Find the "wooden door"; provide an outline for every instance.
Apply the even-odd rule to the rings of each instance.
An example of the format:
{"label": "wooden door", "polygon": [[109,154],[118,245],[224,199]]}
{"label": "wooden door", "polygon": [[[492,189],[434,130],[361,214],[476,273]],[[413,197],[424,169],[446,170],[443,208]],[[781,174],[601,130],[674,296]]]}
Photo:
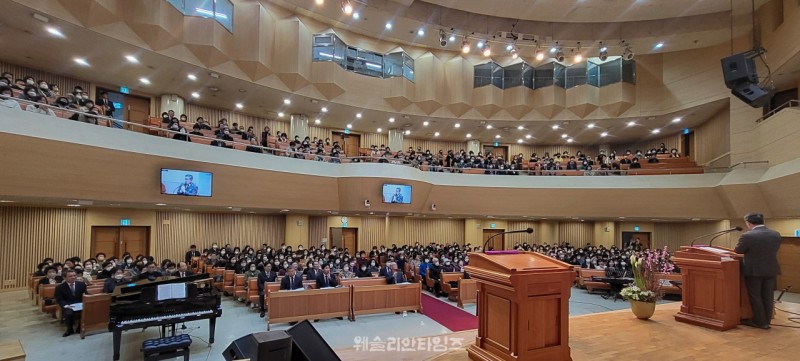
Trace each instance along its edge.
{"label": "wooden door", "polygon": [[[332,132],[332,141],[338,141],[346,157],[354,157],[359,156],[360,142],[360,135],[356,134],[346,134],[342,132]],[[392,150],[393,152],[398,150]]]}
{"label": "wooden door", "polygon": [[484,155],[488,152],[494,154],[495,158],[502,156],[504,160],[508,161],[508,146],[499,146],[497,147],[484,145],[483,150]]}
{"label": "wooden door", "polygon": [[102,252],[109,258],[113,256],[119,257],[121,254],[119,251],[119,227],[114,226],[110,227],[96,226],[91,227],[91,244],[90,251],[92,256]]}
{"label": "wooden door", "polygon": [[650,239],[651,235],[650,232],[622,232],[622,245],[621,245],[623,249],[627,248],[636,238],[639,238],[641,244],[642,250],[650,248]]}
{"label": "wooden door", "polygon": [[119,227],[120,237],[120,246],[122,253],[127,252],[134,256],[141,254],[142,255],[149,255],[149,227]]}
{"label": "wooden door", "polygon": [[[488,244],[486,249],[501,250],[505,249],[504,244],[504,235],[502,234],[493,238],[491,242]],[[492,236],[496,234],[504,232],[504,229],[484,229],[483,232],[482,243],[484,243]]]}
{"label": "wooden door", "polygon": [[358,251],[358,244],[357,229],[353,228],[342,228],[342,239],[343,247],[349,250],[352,255],[355,255]]}
{"label": "wooden door", "polygon": [[783,289],[790,285],[794,287],[790,292],[800,293],[800,238],[796,237],[783,237],[781,246],[778,253],[778,260],[782,273],[778,276],[777,283],[778,289]]}
{"label": "wooden door", "polygon": [[[126,95],[125,98],[124,120],[133,123],[148,125],[150,113],[150,101],[151,100],[139,97]],[[148,133],[147,129],[141,128],[140,130],[134,129],[135,130],[145,132],[143,133]]]}

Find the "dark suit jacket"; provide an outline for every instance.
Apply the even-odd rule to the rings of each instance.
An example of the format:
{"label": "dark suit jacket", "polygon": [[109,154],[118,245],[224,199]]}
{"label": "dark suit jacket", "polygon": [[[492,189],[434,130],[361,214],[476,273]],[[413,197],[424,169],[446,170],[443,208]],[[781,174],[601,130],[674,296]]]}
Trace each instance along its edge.
{"label": "dark suit jacket", "polygon": [[387,279],[388,283],[391,284],[398,284],[406,282],[406,278],[404,274],[398,270],[394,275],[390,275]]}
{"label": "dark suit jacket", "polygon": [[299,274],[295,274],[294,279],[290,281],[290,277],[288,275],[283,277],[281,281],[280,288],[282,290],[289,290],[290,288],[290,282],[292,282],[291,284],[293,285],[292,289],[299,289],[303,288],[302,280],[302,276]]}
{"label": "dark suit jacket", "polygon": [[74,295],[71,291],[68,283],[64,282],[56,286],[55,293],[55,297],[56,301],[62,308],[68,305],[82,302],[82,296],[87,293],[88,295],[86,285],[82,282],[75,281],[75,290]]}
{"label": "dark suit jacket", "polygon": [[741,235],[734,251],[744,254],[744,261],[742,267],[743,275],[749,277],[775,277],[780,274],[780,269],[777,258],[777,253],[779,249],[782,239],[778,232],[764,227],[758,227]]}
{"label": "dark suit jacket", "polygon": [[379,275],[381,277],[387,278],[391,277],[392,273],[390,269],[389,270],[387,266],[384,266],[380,268]]}
{"label": "dark suit jacket", "polygon": [[[184,272],[184,276],[182,277],[188,277],[194,275],[194,273],[190,270],[188,270]],[[181,277],[181,273],[180,271],[176,271],[172,273],[171,276],[176,277]]]}
{"label": "dark suit jacket", "polygon": [[[324,287],[326,287],[325,284],[324,274],[319,274],[316,279],[316,286],[318,289]],[[335,287],[339,286],[339,282],[337,278],[334,274],[330,273],[329,276],[330,277],[328,286],[327,287]]]}
{"label": "dark suit jacket", "polygon": [[258,282],[257,280],[259,296],[260,295],[264,295],[265,290],[264,287],[265,287],[264,283],[269,282],[275,282],[277,278],[277,274],[276,273],[271,271],[267,272],[258,272]]}
{"label": "dark suit jacket", "polygon": [[312,268],[307,271],[306,278],[309,280],[316,280],[318,276],[322,274],[322,270],[319,270]]}
{"label": "dark suit jacket", "polygon": [[192,252],[193,251],[187,251],[185,255],[185,262],[190,264],[192,257],[199,257],[201,256],[200,252],[196,251]]}

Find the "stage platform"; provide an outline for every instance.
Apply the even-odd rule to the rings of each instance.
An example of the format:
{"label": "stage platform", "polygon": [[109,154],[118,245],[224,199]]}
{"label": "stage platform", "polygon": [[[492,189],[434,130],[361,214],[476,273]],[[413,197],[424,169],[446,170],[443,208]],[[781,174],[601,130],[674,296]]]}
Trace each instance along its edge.
{"label": "stage platform", "polygon": [[[610,361],[629,360],[714,361],[722,359],[729,361],[773,361],[798,359],[800,354],[800,323],[792,323],[788,317],[799,317],[778,310],[770,330],[756,329],[740,325],[737,329],[721,332],[677,322],[674,317],[681,303],[658,304],[654,317],[647,321],[637,320],[629,310],[615,311],[570,317],[570,345],[573,360]],[[477,331],[473,330],[412,340],[397,340],[401,342],[416,343],[415,351],[398,351],[403,345],[391,345],[385,342],[380,346],[365,344],[356,347],[335,350],[344,361],[371,361],[377,359],[388,361],[409,360],[456,361],[469,360],[465,348],[474,342]],[[800,314],[800,303],[777,303],[776,308]],[[434,345],[447,345],[447,351],[433,351]],[[777,325],[784,325],[798,328],[781,327]]]}

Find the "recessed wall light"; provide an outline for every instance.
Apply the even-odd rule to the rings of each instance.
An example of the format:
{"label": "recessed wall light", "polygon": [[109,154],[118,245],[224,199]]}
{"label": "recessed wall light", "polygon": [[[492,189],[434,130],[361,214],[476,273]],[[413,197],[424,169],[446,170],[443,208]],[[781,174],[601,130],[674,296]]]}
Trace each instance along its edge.
{"label": "recessed wall light", "polygon": [[85,59],[81,58],[73,58],[74,62],[82,66],[90,66],[90,65]]}
{"label": "recessed wall light", "polygon": [[236,103],[235,105],[237,109],[243,109],[243,104],[241,103]]}
{"label": "recessed wall light", "polygon": [[139,78],[140,82],[146,85],[147,85],[151,84],[150,80],[146,78]]}
{"label": "recessed wall light", "polygon": [[188,74],[187,77],[188,79],[193,81],[197,80],[197,76],[193,74]]}
{"label": "recessed wall light", "polygon": [[133,63],[139,63],[139,61],[135,56],[131,55],[125,55],[125,58],[128,62]]}
{"label": "recessed wall light", "polygon": [[283,100],[283,102],[285,105],[289,105],[291,104],[291,100],[287,98]]}

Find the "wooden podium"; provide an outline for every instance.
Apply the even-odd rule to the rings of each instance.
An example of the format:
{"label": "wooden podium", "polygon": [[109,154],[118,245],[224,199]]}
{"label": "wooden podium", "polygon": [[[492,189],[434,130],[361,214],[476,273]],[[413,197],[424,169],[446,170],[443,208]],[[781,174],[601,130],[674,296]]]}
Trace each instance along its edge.
{"label": "wooden podium", "polygon": [[572,283],[575,279],[575,273],[570,265],[540,254],[531,252],[500,251],[485,253],[470,253],[470,262],[466,269],[470,276],[477,280],[477,314],[479,318],[478,334],[475,344],[468,347],[467,351],[470,359],[483,361],[506,360],[545,360],[564,361],[571,360],[569,342],[569,300]]}
{"label": "wooden podium", "polygon": [[737,327],[742,319],[751,317],[751,309],[743,278],[740,274],[740,266],[742,255],[736,253],[732,250],[720,247],[704,246],[683,246],[673,257],[673,262],[680,267],[683,283],[682,305],[679,313],[675,315],[675,320],[721,331],[725,331]]}

